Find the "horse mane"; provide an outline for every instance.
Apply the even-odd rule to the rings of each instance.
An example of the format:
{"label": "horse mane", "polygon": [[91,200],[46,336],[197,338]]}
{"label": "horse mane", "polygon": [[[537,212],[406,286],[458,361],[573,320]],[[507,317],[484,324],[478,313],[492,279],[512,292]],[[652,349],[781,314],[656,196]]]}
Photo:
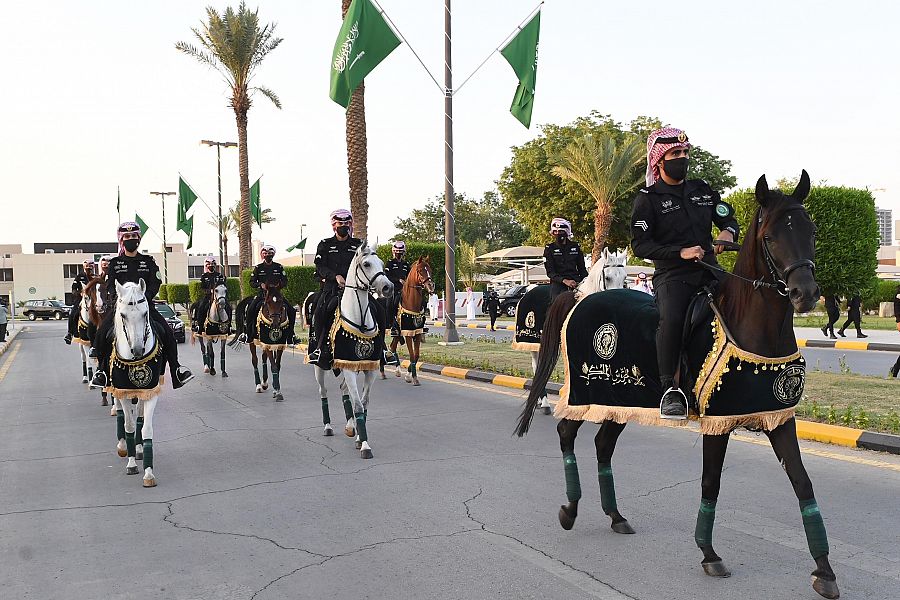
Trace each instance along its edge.
{"label": "horse mane", "polygon": [[101,318],[100,314],[97,310],[97,287],[101,282],[101,277],[96,277],[91,279],[82,291],[82,297],[89,297],[91,301],[88,311],[89,317],[94,325],[99,325]]}
{"label": "horse mane", "polygon": [[[425,265],[430,266],[430,257],[424,255],[421,256],[411,264],[409,275],[405,278],[401,293],[401,307],[404,303],[415,308],[411,309],[416,311],[421,304],[424,295],[424,290],[421,290],[416,287],[416,282],[412,276],[420,266]],[[418,303],[416,303],[414,294],[419,296]]]}
{"label": "horse mane", "polygon": [[[760,249],[762,240],[770,224],[779,220],[796,200],[778,190],[768,190],[765,213],[762,206],[758,207],[753,216],[746,232],[732,272],[748,279],[757,280],[769,276],[769,272]],[[755,291],[749,283],[733,277],[728,277],[720,284],[716,300],[727,323],[740,322],[748,316],[751,300]],[[765,220],[760,224],[761,214]]]}

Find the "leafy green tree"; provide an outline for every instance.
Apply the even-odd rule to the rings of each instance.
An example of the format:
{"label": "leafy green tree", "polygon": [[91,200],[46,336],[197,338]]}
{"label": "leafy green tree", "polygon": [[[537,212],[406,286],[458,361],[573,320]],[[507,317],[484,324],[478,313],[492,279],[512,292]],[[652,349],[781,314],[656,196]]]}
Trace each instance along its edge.
{"label": "leafy green tree", "polygon": [[242,0],[236,10],[228,6],[221,15],[213,6],[207,7],[207,20],[200,29],[191,28],[201,48],[185,42],[176,42],[176,49],[196,59],[201,63],[218,71],[224,78],[231,92],[230,105],[235,115],[238,132],[239,155],[240,209],[238,224],[241,269],[249,267],[252,259],[251,243],[252,225],[249,189],[249,168],[247,138],[248,114],[251,104],[251,92],[258,91],[280,109],[281,103],[277,95],[269,88],[249,85],[260,64],[268,54],[280,45],[283,39],[275,36],[275,24],[259,25],[258,10],[250,11]]}

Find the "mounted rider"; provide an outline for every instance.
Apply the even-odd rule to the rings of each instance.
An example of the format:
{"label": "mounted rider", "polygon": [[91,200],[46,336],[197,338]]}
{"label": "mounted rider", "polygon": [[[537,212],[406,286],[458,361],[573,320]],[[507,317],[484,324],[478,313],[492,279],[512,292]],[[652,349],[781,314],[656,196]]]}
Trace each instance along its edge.
{"label": "mounted rider", "polygon": [[572,230],[571,222],[558,216],[551,221],[550,232],[555,240],[545,246],[543,255],[546,272],[550,280],[551,303],[559,293],[576,289],[578,285],[588,274],[583,253],[578,244],[571,240]]}
{"label": "mounted rider", "polygon": [[197,303],[192,316],[193,322],[193,327],[196,332],[202,326],[205,316],[208,312],[214,290],[220,285],[226,285],[226,278],[218,269],[216,259],[212,256],[207,256],[204,261],[204,271],[201,275],[200,280],[200,285],[203,292],[203,296]]}
{"label": "mounted rider", "polygon": [[353,218],[349,210],[338,209],[333,211],[330,216],[334,236],[321,240],[318,244],[315,257],[316,275],[321,284],[321,291],[314,311],[313,324],[310,339],[311,352],[308,358],[308,363],[317,364],[321,354],[322,342],[325,338],[328,327],[342,295],[348,270],[357,250],[363,241],[352,236]]}
{"label": "mounted rider", "polygon": [[76,299],[70,312],[68,320],[68,330],[64,338],[65,344],[71,344],[73,337],[77,332],[80,313],[81,295],[83,290],[94,277],[95,263],[93,259],[85,259],[82,264],[82,271],[76,275],[73,281],[71,289],[73,295]]}
{"label": "mounted rider", "polygon": [[[287,286],[287,277],[283,266],[279,263],[274,261],[276,250],[273,244],[262,244],[260,251],[261,262],[255,266],[250,278],[250,286],[259,291],[249,305],[246,319],[247,327],[247,338],[251,343],[258,334],[256,327],[258,315],[265,300],[267,281],[281,281],[282,289]],[[296,316],[296,309],[285,301],[287,312],[292,324]],[[293,331],[289,331],[289,339],[293,339]]]}
{"label": "mounted rider", "polygon": [[388,319],[391,325],[391,333],[392,337],[399,337],[399,325],[396,321],[396,317],[401,298],[402,289],[403,285],[411,270],[411,263],[405,258],[406,252],[406,245],[404,241],[393,241],[392,248],[392,259],[387,262],[384,270],[385,274],[394,286],[394,291],[393,298],[389,299],[387,307]]}
{"label": "mounted rider", "polygon": [[139,226],[134,222],[126,221],[119,226],[117,232],[119,247],[119,254],[108,262],[107,294],[109,298],[108,308],[93,340],[92,356],[96,355],[99,361],[97,373],[91,383],[91,387],[106,387],[109,383],[108,371],[110,358],[113,347],[112,332],[117,296],[115,284],[136,283],[143,279],[146,287],[145,298],[149,305],[149,316],[151,323],[155,323],[155,333],[161,341],[172,379],[173,388],[178,389],[193,378],[191,371],[178,363],[177,345],[172,330],[154,306],[153,301],[162,283],[159,276],[159,268],[152,257],[138,252],[141,236]]}
{"label": "mounted rider", "polygon": [[715,256],[725,248],[721,245],[713,246],[711,232],[713,223],[720,230],[717,240],[736,242],[740,231],[732,206],[721,200],[720,194],[701,179],[687,179],[690,145],[687,135],[680,129],[666,127],[652,132],[647,141],[646,186],[640,189],[634,201],[631,226],[633,251],[636,257],[654,260],[655,270],[653,283],[659,315],[657,335],[657,355],[661,383],[664,390],[660,405],[660,418],[676,420],[687,419],[687,399],[674,378],[679,360],[685,315],[692,297],[705,286],[716,281],[717,275],[695,263],[702,262],[711,267],[719,267]]}

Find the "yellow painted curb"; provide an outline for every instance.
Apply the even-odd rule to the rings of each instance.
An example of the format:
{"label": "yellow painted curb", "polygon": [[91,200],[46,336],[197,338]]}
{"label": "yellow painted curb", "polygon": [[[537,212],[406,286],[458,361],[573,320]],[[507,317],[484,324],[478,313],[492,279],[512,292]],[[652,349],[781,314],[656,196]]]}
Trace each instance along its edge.
{"label": "yellow painted curb", "polygon": [[399,365],[403,368],[407,368],[408,369],[411,363],[408,359],[404,359],[406,360],[401,361],[401,365]]}
{"label": "yellow painted curb", "polygon": [[516,330],[516,326],[514,325],[507,325],[505,329],[509,331],[514,331]]}
{"label": "yellow painted curb", "polygon": [[446,376],[462,379],[465,379],[469,369],[460,368],[456,367],[446,366],[441,369],[441,375]]}
{"label": "yellow painted curb", "polygon": [[470,324],[466,324],[466,328],[477,328],[480,326],[476,323],[468,323]]}
{"label": "yellow painted curb", "polygon": [[435,327],[440,327],[444,326],[444,322],[442,321],[435,321],[434,324]]}
{"label": "yellow painted curb", "polygon": [[493,379],[491,383],[497,385],[519,389],[524,389],[527,380],[524,378],[500,374],[498,374]]}
{"label": "yellow painted curb", "polygon": [[797,434],[799,438],[840,445],[851,447],[857,447],[857,441],[864,431],[844,427],[814,422],[797,420]]}
{"label": "yellow painted curb", "polygon": [[807,346],[807,340],[805,339],[797,339],[796,341],[798,348],[802,348]]}
{"label": "yellow painted curb", "polygon": [[839,341],[841,340],[835,342],[834,348],[837,349],[862,350],[867,350],[869,344],[868,342],[846,341]]}

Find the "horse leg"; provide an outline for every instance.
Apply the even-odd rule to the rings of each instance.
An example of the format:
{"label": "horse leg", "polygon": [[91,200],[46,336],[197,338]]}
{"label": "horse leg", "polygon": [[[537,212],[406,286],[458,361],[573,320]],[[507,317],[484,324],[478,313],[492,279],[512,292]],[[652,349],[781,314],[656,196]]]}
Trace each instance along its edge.
{"label": "horse leg", "polygon": [[159,396],[155,396],[151,398],[140,402],[143,418],[142,436],[144,444],[144,449],[142,461],[144,472],[142,483],[143,487],[155,487],[157,482],[153,472],[153,416],[157,402]]}
{"label": "horse leg", "polygon": [[333,428],[331,424],[330,411],[328,403],[327,392],[325,384],[325,371],[316,365],[313,365],[314,369],[315,378],[319,388],[321,403],[323,423],[323,436],[333,436]]}
{"label": "horse leg", "polygon": [[85,347],[83,345],[79,344],[80,351],[82,359],[83,372],[83,376],[82,383],[89,383],[90,379],[88,377],[87,356],[85,351]]}
{"label": "horse leg", "polygon": [[119,457],[127,457],[125,422],[125,416],[124,407],[122,401],[117,399],[113,398],[114,411],[117,418],[116,420],[117,430],[117,453]]}
{"label": "horse leg", "polygon": [[577,432],[583,422],[566,419],[561,419],[557,426],[561,449],[563,456],[567,500],[568,504],[560,506],[558,516],[560,524],[565,530],[571,530],[574,525],[577,514],[578,503],[582,495],[578,470],[574,449]]}
{"label": "horse leg", "polygon": [[250,347],[251,355],[251,361],[253,368],[256,387],[256,393],[262,393],[263,389],[261,384],[261,380],[259,371],[258,366],[258,357],[256,351],[256,347],[252,343]]}
{"label": "horse leg", "polygon": [[411,337],[407,336],[404,339],[409,355],[410,364],[404,377],[405,381],[408,383],[412,383],[417,377],[417,373],[416,362],[414,361],[413,346],[413,341]]}
{"label": "horse leg", "polygon": [[214,343],[212,340],[208,340],[206,344],[207,360],[208,365],[209,369],[209,374],[215,376],[216,372],[214,365],[215,365],[215,360]]}
{"label": "horse leg", "polygon": [[701,503],[697,518],[695,530],[695,541],[705,557],[701,563],[706,574],[715,577],[730,577],[730,572],[725,566],[722,560],[713,549],[712,540],[712,533],[715,517],[716,504],[720,489],[721,475],[730,434],[720,435],[703,435],[703,460],[701,486]]}
{"label": "horse leg", "polygon": [[228,376],[225,365],[226,365],[225,353],[226,355],[225,345],[225,341],[223,338],[220,342],[220,357],[221,377],[225,378],[229,377]]}
{"label": "horse leg", "polygon": [[126,469],[126,474],[130,475],[138,473],[135,456],[136,449],[135,444],[135,428],[136,426],[133,406],[129,399],[123,399],[122,404],[124,411],[124,424],[126,448],[126,454],[128,458]]}
{"label": "horse leg", "polygon": [[262,351],[262,389],[264,390],[268,389],[268,366],[269,354],[267,350]]}
{"label": "horse leg", "polygon": [[272,352],[272,369],[273,391],[273,395],[277,403],[285,400],[281,391],[280,382],[281,351],[277,350]]}
{"label": "horse leg", "polygon": [[[420,347],[422,338],[421,334],[415,336],[412,340],[412,345],[414,352],[414,359],[412,359],[413,364],[417,365],[419,359],[420,353]],[[419,386],[420,384],[417,375],[417,369],[414,369],[412,373],[413,383],[414,386]]]}
{"label": "horse leg", "polygon": [[[547,396],[546,389],[545,389],[539,402],[538,406],[542,410],[543,414],[548,415],[551,413],[551,406]],[[532,368],[534,374],[537,370],[537,366],[539,353],[535,351],[531,351]]]}
{"label": "horse leg", "polygon": [[209,364],[206,346],[204,338],[200,337],[199,339],[199,343],[204,366],[204,373],[209,373]]}
{"label": "horse leg", "polygon": [[809,549],[817,567],[812,573],[812,588],[823,597],[831,599],[840,597],[836,581],[836,577],[828,560],[829,548],[824,523],[814,495],[812,484],[803,464],[796,433],[796,421],[792,419],[767,434],[776,455],[788,476],[799,502],[805,532]]}
{"label": "horse leg", "polygon": [[93,364],[89,363],[87,365],[87,373],[88,381],[92,381],[94,373]]}
{"label": "horse leg", "polygon": [[604,420],[594,440],[596,449],[598,465],[598,475],[602,509],[611,519],[611,527],[616,533],[631,534],[636,533],[626,519],[618,512],[611,461],[619,435],[625,429],[625,424],[620,424],[610,420]]}
{"label": "horse leg", "polygon": [[369,459],[373,458],[373,454],[368,442],[366,424],[366,414],[365,409],[360,399],[360,393],[355,373],[350,373],[345,379],[349,394],[352,400],[353,416],[355,420],[360,457],[364,459]]}
{"label": "horse leg", "polygon": [[137,412],[137,416],[135,430],[135,459],[139,461],[143,459],[143,436],[142,431],[144,423],[143,404],[139,400],[135,408]]}

